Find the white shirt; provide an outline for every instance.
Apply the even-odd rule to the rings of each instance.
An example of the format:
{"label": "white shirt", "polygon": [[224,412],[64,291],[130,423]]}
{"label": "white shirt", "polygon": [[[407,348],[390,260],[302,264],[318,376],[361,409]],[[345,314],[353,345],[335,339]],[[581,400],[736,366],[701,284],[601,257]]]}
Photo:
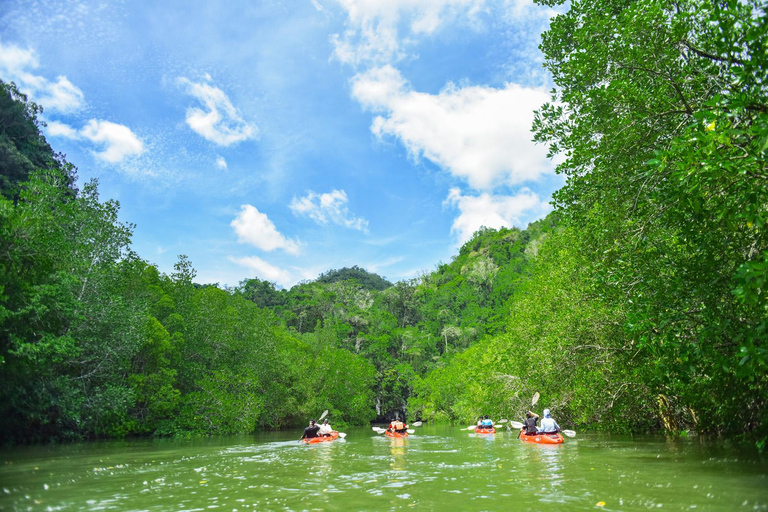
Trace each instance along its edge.
{"label": "white shirt", "polygon": [[330,434],[332,431],[330,424],[321,424],[320,427],[319,434]]}
{"label": "white shirt", "polygon": [[550,417],[546,418],[546,417],[541,419],[540,426],[538,430],[540,432],[552,432],[559,431],[559,427],[553,418]]}

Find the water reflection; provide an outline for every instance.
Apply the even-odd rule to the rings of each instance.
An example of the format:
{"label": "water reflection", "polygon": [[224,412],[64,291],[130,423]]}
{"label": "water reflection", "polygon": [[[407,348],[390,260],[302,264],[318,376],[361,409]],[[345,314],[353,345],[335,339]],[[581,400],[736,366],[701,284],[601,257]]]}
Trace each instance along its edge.
{"label": "water reflection", "polygon": [[543,445],[527,443],[521,443],[520,450],[520,458],[524,473],[523,480],[527,482],[531,492],[537,497],[539,502],[559,504],[565,504],[572,500],[567,483],[567,477],[564,460],[568,447],[563,445]]}
{"label": "water reflection", "polygon": [[403,437],[401,438],[390,438],[390,446],[392,458],[390,464],[391,469],[394,471],[404,471],[406,467],[406,454],[407,438]]}

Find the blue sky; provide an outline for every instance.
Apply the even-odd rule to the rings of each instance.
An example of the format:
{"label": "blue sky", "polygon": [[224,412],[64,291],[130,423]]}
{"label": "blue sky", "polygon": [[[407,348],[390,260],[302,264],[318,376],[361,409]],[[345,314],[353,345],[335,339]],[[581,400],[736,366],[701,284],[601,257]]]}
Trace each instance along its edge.
{"label": "blue sky", "polygon": [[523,0],[360,0],[226,1],[4,0],[0,5],[0,79],[13,82],[44,108],[45,134],[51,145],[77,167],[80,183],[97,177],[102,198],[121,202],[121,221],[135,224],[133,246],[140,256],[169,273],[181,253],[189,257],[198,274],[197,282],[234,286],[254,276],[287,287],[331,269],[358,265],[394,281],[413,278],[449,260],[478,227],[523,227],[549,213],[552,193],[563,184],[544,148],[531,143],[533,110],[549,99],[550,82],[537,47],[554,11]]}

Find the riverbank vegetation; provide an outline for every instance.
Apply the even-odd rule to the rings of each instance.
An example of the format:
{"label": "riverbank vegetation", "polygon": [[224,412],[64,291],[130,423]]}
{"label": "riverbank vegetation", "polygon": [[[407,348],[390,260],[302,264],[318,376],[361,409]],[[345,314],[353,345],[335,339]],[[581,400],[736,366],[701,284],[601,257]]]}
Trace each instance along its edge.
{"label": "riverbank vegetation", "polygon": [[555,212],[525,228],[479,229],[452,260],[412,280],[394,283],[357,267],[332,270],[288,290],[251,278],[232,289],[197,283],[192,262],[182,255],[169,276],[131,250],[132,226],[117,221],[118,202],[100,200],[96,181],[76,189],[75,169],[51,149],[40,132],[39,109],[10,84],[1,83],[0,117],[0,441],[11,442],[145,435],[220,434],[299,426],[328,408],[336,425],[357,424],[404,414],[424,420],[471,421],[481,414],[518,418],[537,391],[563,426],[625,432],[662,431],[738,435],[766,446],[768,406],[768,240],[765,233],[768,208],[768,87],[766,83],[766,12],[757,1],[581,1],[555,18],[541,45],[556,86],[551,103],[539,109],[533,129],[536,139],[564,158],[557,169],[568,181],[555,197]]}

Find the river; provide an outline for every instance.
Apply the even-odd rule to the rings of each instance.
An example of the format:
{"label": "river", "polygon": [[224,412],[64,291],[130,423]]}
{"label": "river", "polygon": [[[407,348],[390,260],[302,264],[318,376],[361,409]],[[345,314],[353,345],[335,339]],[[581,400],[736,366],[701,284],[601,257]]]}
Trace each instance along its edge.
{"label": "river", "polygon": [[581,433],[557,446],[540,446],[519,442],[514,431],[484,437],[445,425],[424,425],[406,439],[389,439],[363,427],[347,429],[347,439],[313,445],[298,444],[299,431],[188,440],[133,440],[6,448],[0,450],[0,509],[4,510],[237,511],[257,510],[358,511],[365,510],[496,511],[631,510],[768,511],[768,457],[718,441],[654,436],[636,437]]}

